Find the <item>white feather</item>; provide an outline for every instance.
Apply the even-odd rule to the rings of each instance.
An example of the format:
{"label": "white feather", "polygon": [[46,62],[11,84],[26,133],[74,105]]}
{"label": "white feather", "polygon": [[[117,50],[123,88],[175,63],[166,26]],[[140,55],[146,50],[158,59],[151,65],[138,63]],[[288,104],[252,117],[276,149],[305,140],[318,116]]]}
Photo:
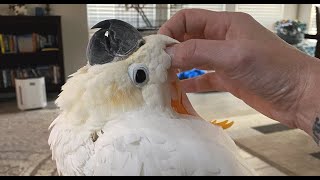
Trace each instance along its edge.
{"label": "white feather", "polygon": [[[76,72],[63,87],[63,90],[56,102],[62,112],[50,126],[51,130],[50,136],[48,141],[52,151],[52,158],[56,160],[58,172],[64,175],[253,175],[254,173],[244,162],[239,155],[237,147],[231,139],[222,129],[202,120],[192,117],[179,115],[173,111],[170,105],[169,87],[167,80],[167,71],[171,63],[170,56],[163,51],[166,45],[178,42],[166,36],[160,35],[152,35],[145,38],[147,43],[125,60],[94,66],[87,65]],[[138,88],[132,83],[128,74],[128,67],[133,63],[144,63],[149,69],[149,81],[144,87]]]}

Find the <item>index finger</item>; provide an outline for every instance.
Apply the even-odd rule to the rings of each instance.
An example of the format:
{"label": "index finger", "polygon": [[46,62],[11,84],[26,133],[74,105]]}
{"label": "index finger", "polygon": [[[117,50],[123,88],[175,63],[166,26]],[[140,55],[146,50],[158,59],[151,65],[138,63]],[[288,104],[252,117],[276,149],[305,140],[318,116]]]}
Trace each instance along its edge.
{"label": "index finger", "polygon": [[224,40],[231,21],[231,15],[227,12],[217,12],[201,9],[184,9],[179,11],[171,18],[165,23],[161,27],[158,32],[160,34],[166,35],[175,39],[181,42],[191,39],[205,39],[220,40]]}

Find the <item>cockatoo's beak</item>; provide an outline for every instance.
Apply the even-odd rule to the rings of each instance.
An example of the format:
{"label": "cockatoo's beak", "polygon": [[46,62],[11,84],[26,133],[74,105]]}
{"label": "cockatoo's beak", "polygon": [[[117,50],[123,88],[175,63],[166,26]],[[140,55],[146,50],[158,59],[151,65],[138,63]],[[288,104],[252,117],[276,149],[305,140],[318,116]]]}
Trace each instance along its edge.
{"label": "cockatoo's beak", "polygon": [[94,33],[88,44],[87,51],[87,58],[91,66],[92,65],[99,64],[103,64],[115,61],[124,59],[130,55],[140,47],[145,42],[140,32],[135,28],[131,25],[123,21],[115,19],[108,20],[102,21],[92,27],[91,29],[99,28],[101,29]]}
{"label": "cockatoo's beak", "polygon": [[[181,87],[180,82],[178,78],[175,78],[175,80],[171,81],[171,106],[177,113],[200,117],[193,108],[190,102],[187,97],[185,91],[184,93]],[[215,121],[217,120],[213,120],[209,123],[220,126],[224,129],[226,129],[232,126],[234,122],[232,121],[230,122],[227,120],[220,122]],[[172,73],[174,72],[169,72]]]}

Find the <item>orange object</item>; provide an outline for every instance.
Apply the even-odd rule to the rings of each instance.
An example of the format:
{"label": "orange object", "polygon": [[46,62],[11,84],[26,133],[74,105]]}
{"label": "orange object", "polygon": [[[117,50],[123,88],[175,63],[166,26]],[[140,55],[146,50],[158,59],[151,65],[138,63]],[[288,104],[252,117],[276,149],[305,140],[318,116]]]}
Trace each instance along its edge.
{"label": "orange object", "polygon": [[[178,99],[171,99],[171,105],[172,107],[176,112],[181,114],[192,115],[192,114],[188,112],[188,111],[184,106],[182,100],[182,92],[180,86],[178,85],[179,81],[178,78],[176,81],[172,83],[173,88],[174,88],[177,93],[178,97]],[[230,122],[227,120],[221,122],[217,122],[217,120],[213,120],[209,122],[214,125],[220,126],[224,129],[226,129],[232,126],[235,123],[232,121]]]}
{"label": "orange object", "polygon": [[230,121],[226,120],[222,122],[218,122],[215,120],[211,121],[210,122],[210,123],[216,125],[220,126],[224,129],[226,129],[232,126],[234,123],[233,121],[229,122]]}
{"label": "orange object", "polygon": [[177,79],[174,83],[173,81],[173,86],[175,89],[178,95],[178,99],[174,100],[175,99],[171,99],[171,105],[174,110],[178,113],[183,114],[191,115],[184,106],[182,102],[182,92],[179,86],[178,87],[178,82],[176,81],[178,81]]}

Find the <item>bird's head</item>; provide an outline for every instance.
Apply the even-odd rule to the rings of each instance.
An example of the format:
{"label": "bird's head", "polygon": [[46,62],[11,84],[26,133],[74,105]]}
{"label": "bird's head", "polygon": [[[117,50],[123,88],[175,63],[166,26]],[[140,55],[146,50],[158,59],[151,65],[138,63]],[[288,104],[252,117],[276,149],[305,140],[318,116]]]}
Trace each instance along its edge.
{"label": "bird's head", "polygon": [[178,42],[172,38],[162,35],[151,35],[144,38],[134,27],[120,20],[106,20],[97,24],[92,28],[101,28],[92,37],[89,42],[87,50],[87,54],[88,64],[74,73],[62,88],[62,92],[56,102],[67,118],[76,123],[84,123],[98,120],[105,121],[112,117],[124,112],[131,111],[140,108],[157,108],[161,110],[171,108],[171,103],[168,78],[168,70],[171,65],[171,58],[164,50],[166,46]]}

